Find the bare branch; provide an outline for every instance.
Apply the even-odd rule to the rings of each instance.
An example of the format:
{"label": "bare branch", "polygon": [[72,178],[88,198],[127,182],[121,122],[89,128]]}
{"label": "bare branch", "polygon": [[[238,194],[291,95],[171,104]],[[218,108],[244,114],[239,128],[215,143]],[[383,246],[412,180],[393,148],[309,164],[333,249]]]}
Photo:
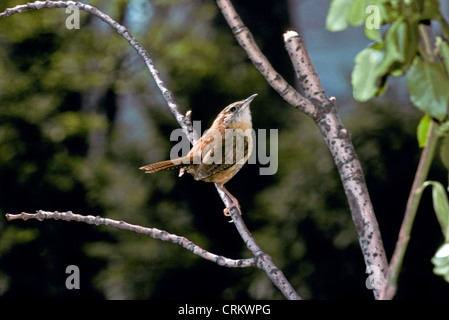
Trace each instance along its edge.
{"label": "bare branch", "polygon": [[244,259],[239,259],[235,260],[211,253],[195,244],[191,241],[184,237],[169,233],[163,230],[155,228],[148,228],[137,225],[130,224],[122,221],[117,221],[112,219],[89,215],[86,216],[72,213],[71,211],[65,212],[51,212],[40,210],[36,213],[6,214],[7,221],[18,220],[20,219],[25,221],[31,219],[35,219],[41,221],[50,219],[57,220],[82,222],[93,225],[100,225],[109,226],[141,234],[148,235],[152,238],[170,242],[178,245],[205,259],[216,263],[221,266],[232,268],[238,268],[251,267],[256,265],[256,258]]}
{"label": "bare branch", "polygon": [[[282,292],[287,299],[292,300],[302,300],[302,299],[295,290],[285,276],[281,270],[276,267],[269,255],[265,253],[257,243],[246,226],[242,218],[242,214],[240,208],[233,207],[230,211],[232,221],[248,249],[249,249],[256,259],[256,266],[264,271],[273,284]],[[227,207],[229,206],[231,202],[227,197],[225,193],[221,190],[219,186],[215,184],[218,192]]]}
{"label": "bare branch", "polygon": [[271,257],[262,250],[250,233],[245,224],[240,213],[236,210],[231,210],[231,216],[236,227],[247,247],[251,251],[255,257],[256,261],[256,266],[264,271],[268,277],[278,288],[284,295],[287,299],[292,300],[299,300],[303,299],[299,296],[286,278],[282,271],[276,267],[276,266],[272,261]]}
{"label": "bare branch", "polygon": [[315,99],[324,104],[328,99],[308,54],[307,50],[305,48],[305,44],[303,38],[293,31],[287,31],[284,35],[284,40],[287,51],[288,52],[297,76],[300,82],[302,89],[309,100]]}
{"label": "bare branch", "polygon": [[296,32],[290,31],[284,34],[285,44],[302,87],[308,98],[317,100],[321,104],[318,109],[316,122],[331,152],[339,172],[351,211],[353,220],[358,233],[358,237],[367,268],[371,272],[370,276],[374,276],[376,284],[374,288],[374,297],[379,298],[381,289],[385,282],[388,265],[379,228],[371,202],[361,166],[351,140],[350,133],[345,129],[338,116],[335,104],[335,98],[327,99],[317,74],[311,62],[303,40]]}

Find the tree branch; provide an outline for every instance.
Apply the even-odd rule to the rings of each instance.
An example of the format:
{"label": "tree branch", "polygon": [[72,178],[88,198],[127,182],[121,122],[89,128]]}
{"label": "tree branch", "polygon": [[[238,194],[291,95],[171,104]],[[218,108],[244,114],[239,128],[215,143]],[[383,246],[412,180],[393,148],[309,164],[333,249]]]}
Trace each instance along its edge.
{"label": "tree branch", "polygon": [[364,177],[363,170],[351,140],[350,132],[343,126],[337,112],[335,97],[328,99],[306,50],[303,39],[295,31],[284,34],[285,44],[302,87],[307,96],[319,103],[317,116],[314,120],[318,126],[333,157],[339,173],[348,201],[367,269],[374,281],[373,290],[375,298],[379,298],[381,290],[385,283],[388,265],[379,228]]}
{"label": "tree branch", "polygon": [[221,266],[232,268],[238,268],[251,267],[256,265],[256,258],[244,259],[231,259],[211,253],[195,244],[191,241],[184,237],[169,233],[163,230],[155,228],[148,228],[137,225],[130,224],[122,221],[117,221],[112,219],[89,215],[86,216],[72,213],[71,211],[65,212],[51,212],[39,210],[34,214],[30,213],[12,214],[6,214],[7,221],[18,220],[20,219],[25,221],[31,219],[35,219],[40,221],[52,219],[57,220],[82,222],[93,225],[101,225],[108,226],[141,234],[148,235],[154,239],[158,239],[163,241],[167,241],[178,245],[205,259],[216,263]]}
{"label": "tree branch", "polygon": [[[74,6],[98,17],[112,27],[125,39],[126,39],[142,58],[150,71],[165,99],[171,111],[174,115],[186,135],[193,145],[198,139],[198,137],[192,126],[190,117],[191,115],[190,111],[186,113],[186,117],[182,114],[178,105],[174,100],[172,92],[166,87],[152,61],[148,53],[129,32],[126,28],[96,8],[86,4],[76,1],[36,1],[36,2],[18,6],[11,8],[0,14],[0,18],[11,16],[15,14],[30,10],[38,10],[44,8],[60,8]],[[263,252],[259,247],[244,223],[241,214],[240,209],[234,208],[229,212],[237,229],[248,248],[254,254],[256,266],[264,271],[272,282],[279,288],[286,298],[294,300],[302,299],[295,291],[284,275],[275,265],[272,261],[270,256]],[[309,104],[294,93],[292,98],[291,93],[288,89],[284,98],[297,102],[299,108],[310,111],[314,106]],[[227,207],[231,204],[226,195],[216,186],[220,196]],[[279,84],[286,84],[285,80],[273,79],[273,82]],[[167,235],[168,233],[158,230]],[[235,260],[238,261],[247,261],[245,260]]]}
{"label": "tree branch", "polygon": [[318,100],[321,104],[325,103],[328,99],[308,54],[303,38],[293,31],[287,31],[284,35],[284,40],[286,48],[291,60],[298,79],[302,89],[307,99],[311,100],[313,99]]}
{"label": "tree branch", "polygon": [[263,251],[252,236],[245,224],[240,213],[236,212],[238,210],[231,210],[231,216],[236,227],[238,231],[245,243],[247,247],[252,253],[256,260],[256,266],[264,271],[269,279],[273,282],[284,295],[287,299],[292,300],[301,300],[302,298],[298,295],[294,289],[288,281],[282,271],[276,267],[272,260],[270,256]]}
{"label": "tree branch", "polygon": [[397,283],[401,267],[410,238],[412,228],[423,192],[422,186],[427,178],[434,156],[438,140],[437,130],[438,126],[432,119],[428,133],[426,145],[421,155],[420,160],[409,196],[407,203],[406,209],[399,233],[398,239],[395,248],[390,264],[385,285],[381,293],[380,299],[385,300],[390,300],[395,296],[397,288]]}
{"label": "tree branch", "polygon": [[273,68],[256,44],[251,33],[242,21],[229,0],[216,0],[217,4],[239,43],[246,52],[255,66],[273,88],[289,103],[313,119],[320,130],[337,166],[350,208],[367,269],[376,281],[373,291],[375,298],[379,298],[379,290],[384,284],[388,265],[379,228],[368,192],[360,162],[351,141],[350,133],[345,128],[338,117],[335,98],[327,99],[318,77],[309,58],[303,42],[296,32],[285,34],[285,43],[294,67],[306,96],[304,97],[285,81]]}

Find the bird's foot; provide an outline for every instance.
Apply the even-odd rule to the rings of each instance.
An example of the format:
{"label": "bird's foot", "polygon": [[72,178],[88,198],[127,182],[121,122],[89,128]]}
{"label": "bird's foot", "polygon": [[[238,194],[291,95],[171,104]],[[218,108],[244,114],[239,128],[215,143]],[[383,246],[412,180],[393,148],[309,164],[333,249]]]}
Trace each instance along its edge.
{"label": "bird's foot", "polygon": [[[236,208],[241,216],[241,213],[240,206],[238,202],[232,202],[230,206],[226,207],[223,212],[223,213],[226,217],[230,217],[231,216],[230,211],[234,208]],[[230,220],[229,223],[233,223],[233,220]]]}

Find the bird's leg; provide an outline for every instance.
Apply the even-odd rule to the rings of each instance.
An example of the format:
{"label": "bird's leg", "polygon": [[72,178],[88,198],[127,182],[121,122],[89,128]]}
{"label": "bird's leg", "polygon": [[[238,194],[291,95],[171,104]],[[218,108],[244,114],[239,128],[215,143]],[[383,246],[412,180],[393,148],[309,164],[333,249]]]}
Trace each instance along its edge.
{"label": "bird's leg", "polygon": [[230,215],[229,211],[233,208],[237,208],[239,212],[240,215],[241,213],[240,206],[238,200],[223,186],[225,185],[218,185],[217,183],[217,185],[227,196],[230,199],[231,203],[229,206],[224,209],[224,215],[228,217]]}

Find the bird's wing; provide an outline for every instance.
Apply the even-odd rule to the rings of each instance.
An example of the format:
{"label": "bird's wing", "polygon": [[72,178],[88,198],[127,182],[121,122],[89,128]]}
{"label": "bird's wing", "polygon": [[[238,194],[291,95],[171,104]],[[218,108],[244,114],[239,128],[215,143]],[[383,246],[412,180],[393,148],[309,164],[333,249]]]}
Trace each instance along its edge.
{"label": "bird's wing", "polygon": [[[238,163],[243,165],[247,159],[249,142],[248,137],[238,136],[227,136],[224,140],[219,136],[215,135],[214,139],[208,137],[206,138],[212,141],[208,141],[209,143],[206,148],[203,149],[203,155],[195,176],[195,180],[201,180],[227,169]],[[215,139],[218,139],[216,143],[211,143]]]}

